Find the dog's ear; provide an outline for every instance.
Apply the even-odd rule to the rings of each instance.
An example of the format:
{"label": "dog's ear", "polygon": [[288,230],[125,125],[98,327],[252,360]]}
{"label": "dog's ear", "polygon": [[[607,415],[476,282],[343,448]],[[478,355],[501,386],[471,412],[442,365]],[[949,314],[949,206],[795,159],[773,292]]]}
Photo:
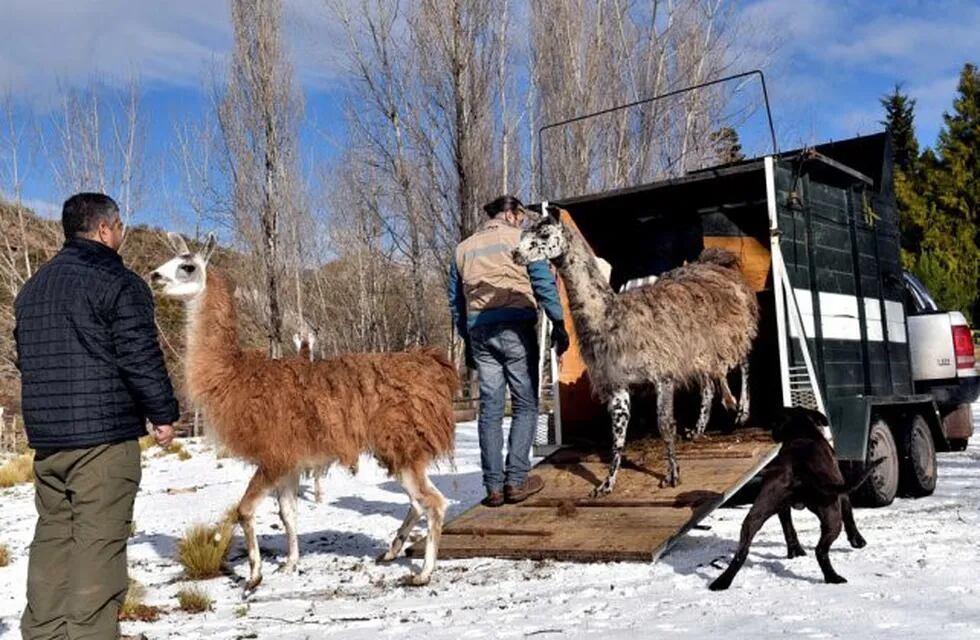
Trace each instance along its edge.
{"label": "dog's ear", "polygon": [[801,408],[796,408],[800,413],[804,417],[808,420],[815,426],[820,427],[829,425],[829,421],[823,413],[812,409],[799,407]]}
{"label": "dog's ear", "polygon": [[786,428],[790,422],[794,419],[794,408],[786,408],[778,413],[773,420],[771,430],[771,434],[775,442],[782,442]]}

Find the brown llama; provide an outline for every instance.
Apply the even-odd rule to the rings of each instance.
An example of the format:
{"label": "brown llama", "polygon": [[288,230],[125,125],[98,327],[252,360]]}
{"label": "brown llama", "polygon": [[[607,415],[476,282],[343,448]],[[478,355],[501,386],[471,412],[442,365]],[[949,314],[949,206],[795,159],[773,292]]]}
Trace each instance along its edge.
{"label": "brown llama", "polygon": [[675,451],[676,422],[673,413],[674,390],[699,384],[702,391],[702,408],[695,434],[705,429],[715,384],[720,388],[725,406],[733,410],[736,404],[726,381],[727,372],[736,367],[742,368],[743,408],[747,409],[747,358],[757,331],[758,309],[756,298],[739,271],[735,255],[720,249],[705,249],[698,261],[664,273],[655,283],[616,294],[600,273],[591,250],[579,232],[546,214],[523,233],[513,258],[519,265],[548,258],[557,268],[568,294],[572,319],[594,393],[606,406],[612,420],[613,444],[608,478],[592,492],[593,498],[612,492],[620,466],[630,414],[630,390],[651,384],[656,388],[658,426],[666,447],[667,473],[661,485],[677,486],[681,477]]}
{"label": "brown llama", "polygon": [[234,456],[258,466],[238,507],[249,555],[250,575],[245,588],[251,591],[261,582],[261,562],[253,517],[259,502],[271,490],[276,489],[289,549],[282,571],[296,571],[299,553],[296,526],[296,500],[301,470],[337,462],[350,468],[362,452],[368,452],[404,486],[411,502],[408,513],[381,561],[391,561],[399,554],[412,528],[424,513],[429,525],[422,570],[408,581],[415,585],[427,584],[434,569],[447,501],[429,479],[426,468],[434,461],[452,456],[454,446],[453,398],[458,382],[455,368],[440,352],[424,349],[399,353],[352,354],[311,363],[297,358],[273,360],[261,352],[243,350],[239,342],[237,314],[233,297],[225,278],[207,264],[216,243],[212,234],[199,254],[190,252],[180,235],[168,234],[177,256],[151,272],[150,281],[163,295],[184,301],[188,307],[185,367],[186,391],[194,404],[203,408],[215,434]]}

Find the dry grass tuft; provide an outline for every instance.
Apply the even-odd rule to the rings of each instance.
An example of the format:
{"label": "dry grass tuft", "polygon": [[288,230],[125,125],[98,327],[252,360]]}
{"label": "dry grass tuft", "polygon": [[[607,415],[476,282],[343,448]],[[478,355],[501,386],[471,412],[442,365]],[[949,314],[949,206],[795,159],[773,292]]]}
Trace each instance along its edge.
{"label": "dry grass tuft", "polygon": [[187,451],[182,442],[178,441],[173,441],[169,447],[161,449],[154,457],[161,458],[170,455],[175,455],[179,460],[184,461],[192,458],[192,454],[188,451]]}
{"label": "dry grass tuft", "polygon": [[237,508],[232,519],[231,510],[219,524],[200,524],[191,526],[177,545],[177,560],[183,567],[187,576],[191,579],[208,579],[221,575],[237,520]]}
{"label": "dry grass tuft", "polygon": [[18,484],[27,483],[33,481],[33,465],[34,455],[33,451],[29,451],[10,460],[0,468],[0,488],[8,488]]}
{"label": "dry grass tuft", "polygon": [[0,544],[0,567],[5,567],[9,565],[11,557],[10,556],[10,552],[8,546],[4,544]]}
{"label": "dry grass tuft", "polygon": [[176,596],[181,610],[188,613],[202,613],[212,610],[213,600],[208,593],[204,589],[197,587],[185,587],[177,592]]}
{"label": "dry grass tuft", "polygon": [[146,592],[144,587],[134,579],[129,578],[129,587],[122,606],[119,613],[119,620],[128,621],[154,622],[158,620],[162,612],[160,608],[155,606],[146,605],[143,601]]}

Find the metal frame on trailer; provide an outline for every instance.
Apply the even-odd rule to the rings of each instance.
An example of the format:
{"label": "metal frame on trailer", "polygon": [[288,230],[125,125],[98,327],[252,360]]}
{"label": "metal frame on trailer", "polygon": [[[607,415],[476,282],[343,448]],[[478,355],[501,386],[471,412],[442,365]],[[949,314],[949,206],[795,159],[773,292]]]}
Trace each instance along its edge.
{"label": "metal frame on trailer", "polygon": [[[770,223],[770,246],[779,359],[781,388],[784,407],[807,406],[827,415],[824,402],[810,352],[804,325],[794,289],[790,281],[781,250],[777,211],[774,164],[775,156],[765,156],[764,161],[764,171],[766,186],[767,209]],[[787,332],[787,315],[795,332],[804,363],[804,369],[791,368],[789,364],[789,346]],[[829,426],[823,428],[824,434],[833,445],[832,432]]]}

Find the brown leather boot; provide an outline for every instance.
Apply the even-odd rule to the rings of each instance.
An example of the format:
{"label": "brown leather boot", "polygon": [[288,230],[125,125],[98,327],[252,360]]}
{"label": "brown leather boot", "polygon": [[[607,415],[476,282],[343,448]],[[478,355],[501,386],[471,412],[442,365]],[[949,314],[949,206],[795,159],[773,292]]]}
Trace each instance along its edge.
{"label": "brown leather boot", "polygon": [[525,482],[519,485],[505,485],[504,490],[504,494],[505,498],[508,503],[519,503],[542,490],[544,486],[544,481],[538,476],[530,475]]}
{"label": "brown leather boot", "polygon": [[503,505],[505,501],[504,493],[497,491],[489,491],[486,497],[481,502],[484,506],[491,507],[498,507]]}

